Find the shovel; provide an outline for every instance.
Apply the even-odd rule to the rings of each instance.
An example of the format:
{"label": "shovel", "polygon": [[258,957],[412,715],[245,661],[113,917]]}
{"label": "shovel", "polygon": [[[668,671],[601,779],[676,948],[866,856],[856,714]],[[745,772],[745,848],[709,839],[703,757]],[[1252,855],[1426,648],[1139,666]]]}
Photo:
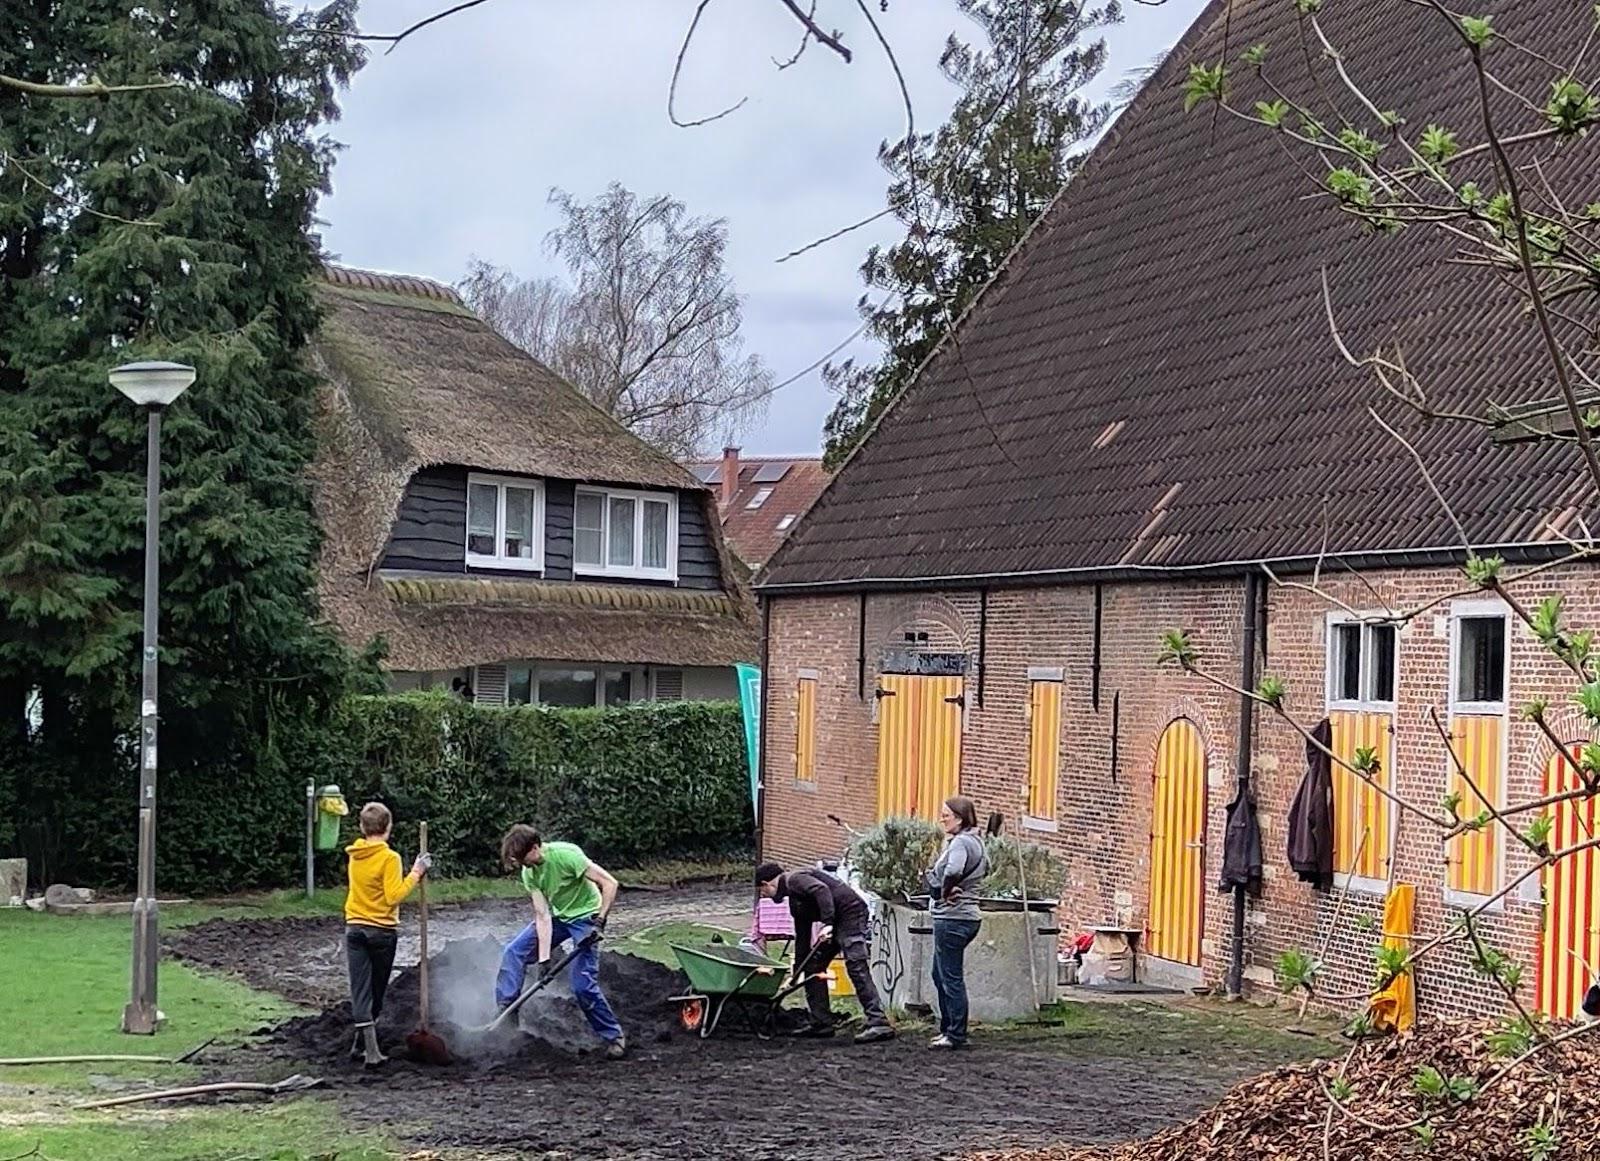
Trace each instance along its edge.
{"label": "shovel", "polygon": [[468,1030],[474,1033],[483,1034],[496,1032],[512,1019],[529,998],[549,984],[586,948],[599,940],[600,934],[597,928],[577,942],[543,977],[527,987],[489,1024]]}
{"label": "shovel", "polygon": [[[441,1065],[449,1064],[452,1058],[448,1045],[429,1029],[429,1011],[430,1007],[427,878],[425,874],[419,883],[419,933],[420,943],[419,982],[419,1027],[407,1036],[406,1044],[412,1059],[427,1063]],[[426,821],[419,823],[419,855],[427,855],[428,825]]]}

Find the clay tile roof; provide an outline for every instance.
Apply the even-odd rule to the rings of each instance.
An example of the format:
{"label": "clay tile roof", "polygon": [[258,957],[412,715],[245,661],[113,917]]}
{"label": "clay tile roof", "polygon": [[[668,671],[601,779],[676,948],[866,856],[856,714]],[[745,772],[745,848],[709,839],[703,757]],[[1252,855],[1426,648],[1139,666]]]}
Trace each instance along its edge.
{"label": "clay tile roof", "polygon": [[715,502],[694,476],[628,431],[555,373],[505,340],[468,310],[452,289],[426,279],[328,266],[318,287],[324,317],[308,350],[309,367],[323,379],[318,418],[319,452],[309,473],[324,540],[318,571],[321,605],[347,639],[359,645],[379,635],[390,643],[389,664],[396,669],[433,670],[518,657],[695,665],[750,660],[758,653],[752,603],[743,576],[711,521],[728,598],[707,605],[688,598],[671,607],[623,608],[617,594],[584,603],[537,584],[506,600],[504,585],[438,590],[390,586],[374,574],[407,483],[422,466],[450,465],[592,482],[683,489]]}
{"label": "clay tile roof", "polygon": [[[1479,547],[1548,541],[1547,523],[1578,505],[1594,527],[1593,501],[1566,446],[1498,446],[1472,425],[1426,421],[1338,356],[1323,307],[1320,271],[1326,265],[1339,327],[1355,352],[1397,343],[1440,407],[1483,414],[1486,403],[1553,398],[1546,359],[1514,293],[1482,269],[1448,265],[1454,246],[1439,232],[1413,226],[1396,237],[1377,237],[1315,195],[1300,169],[1263,127],[1182,108],[1188,66],[1265,42],[1272,78],[1291,94],[1312,93],[1294,5],[1284,0],[1232,0],[1214,0],[960,323],[960,344],[945,343],[842,468],[757,581],[765,589],[1243,568],[1248,562],[1313,560],[1320,551],[1373,560],[1460,548],[1460,536],[1422,481],[1411,456],[1372,422],[1369,403],[1412,440]],[[1320,17],[1365,88],[1418,127],[1435,120],[1476,141],[1475,76],[1436,13],[1422,4],[1339,3]],[[1593,13],[1575,0],[1488,0],[1479,6],[1501,32],[1555,60],[1583,41]],[[1582,175],[1600,171],[1596,133],[1556,154],[1540,142],[1540,161],[1556,188],[1583,188]],[[1552,70],[1509,48],[1493,61],[1502,79],[1539,100]],[[1537,116],[1508,98],[1495,100],[1508,133],[1539,125]],[[1233,68],[1235,103],[1272,97],[1247,68]],[[1459,163],[1457,176],[1494,180],[1476,161]],[[1343,92],[1331,72],[1322,87]]]}
{"label": "clay tile roof", "polygon": [[[753,569],[765,564],[815,502],[830,478],[819,457],[771,457],[740,458],[738,487],[730,503],[722,503],[720,461],[705,461],[689,465],[718,497],[724,536],[742,561]],[[769,493],[754,509],[750,506],[764,490]]]}

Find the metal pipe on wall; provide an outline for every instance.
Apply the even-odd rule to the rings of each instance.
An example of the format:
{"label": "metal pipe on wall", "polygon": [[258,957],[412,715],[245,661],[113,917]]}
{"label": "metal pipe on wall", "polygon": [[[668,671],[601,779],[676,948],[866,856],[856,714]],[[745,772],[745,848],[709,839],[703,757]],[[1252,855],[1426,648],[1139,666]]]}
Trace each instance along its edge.
{"label": "metal pipe on wall", "polygon": [[[1240,700],[1236,763],[1236,787],[1239,794],[1249,796],[1253,745],[1254,698],[1248,695],[1257,685],[1257,638],[1262,577],[1253,571],[1245,575],[1243,603],[1240,687],[1243,691]],[[1232,937],[1231,957],[1226,982],[1229,999],[1239,999],[1242,995],[1243,966],[1246,908],[1246,892],[1243,885],[1237,885],[1233,892]]]}

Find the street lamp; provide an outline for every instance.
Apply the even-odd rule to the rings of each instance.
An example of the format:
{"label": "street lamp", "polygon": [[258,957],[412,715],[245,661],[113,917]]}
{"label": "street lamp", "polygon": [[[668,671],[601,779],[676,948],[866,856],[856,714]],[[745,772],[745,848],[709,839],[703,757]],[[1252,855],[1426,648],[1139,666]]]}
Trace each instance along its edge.
{"label": "street lamp", "polygon": [[140,712],[138,850],[137,894],[133,909],[133,945],[131,993],[121,1021],[123,1033],[153,1035],[160,1021],[157,1005],[158,913],[155,885],[155,820],[157,769],[157,630],[159,551],[160,437],[162,412],[192,384],[196,376],[194,367],[170,362],[148,361],[122,365],[109,372],[109,382],[148,415],[145,559],[143,612],[142,685]]}

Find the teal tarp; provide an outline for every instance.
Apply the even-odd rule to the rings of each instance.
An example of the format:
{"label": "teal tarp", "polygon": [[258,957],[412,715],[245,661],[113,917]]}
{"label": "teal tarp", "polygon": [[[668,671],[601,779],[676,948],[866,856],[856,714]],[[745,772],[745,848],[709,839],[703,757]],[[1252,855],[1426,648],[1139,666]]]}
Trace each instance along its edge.
{"label": "teal tarp", "polygon": [[759,728],[761,674],[758,667],[745,664],[736,664],[736,668],[744,723],[753,811],[759,811]]}

